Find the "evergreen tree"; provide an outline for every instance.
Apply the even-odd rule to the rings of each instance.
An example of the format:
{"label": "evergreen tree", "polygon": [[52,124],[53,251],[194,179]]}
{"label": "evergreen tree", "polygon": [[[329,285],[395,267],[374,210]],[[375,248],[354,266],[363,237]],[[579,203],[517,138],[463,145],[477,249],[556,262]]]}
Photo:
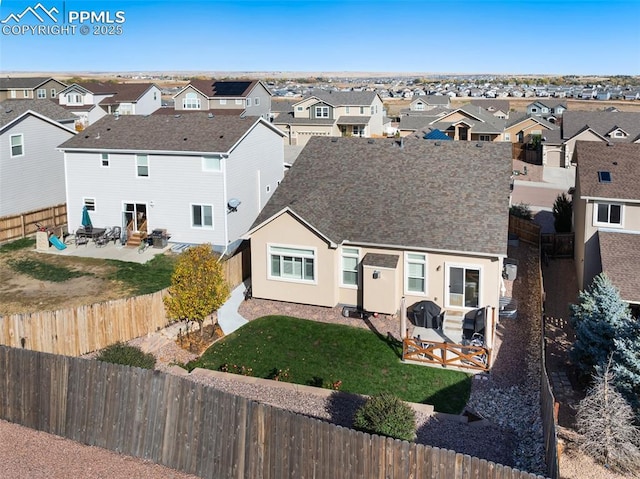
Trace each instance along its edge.
{"label": "evergreen tree", "polygon": [[566,194],[563,193],[557,197],[554,203],[553,208],[554,223],[555,231],[560,233],[571,232],[572,228],[572,202]]}
{"label": "evergreen tree", "polygon": [[640,423],[640,322],[636,318],[630,325],[627,333],[624,338],[616,339],[614,341],[615,348],[613,370],[615,374],[615,381],[616,387],[634,409],[636,413],[638,423]]}
{"label": "evergreen tree", "polygon": [[616,350],[615,339],[622,340],[627,338],[631,331],[629,326],[633,320],[628,305],[621,299],[618,291],[605,274],[602,273],[595,277],[588,289],[580,292],[578,304],[571,304],[571,324],[575,331],[576,338],[570,354],[572,360],[583,374],[590,375],[598,371],[605,365],[609,356]]}

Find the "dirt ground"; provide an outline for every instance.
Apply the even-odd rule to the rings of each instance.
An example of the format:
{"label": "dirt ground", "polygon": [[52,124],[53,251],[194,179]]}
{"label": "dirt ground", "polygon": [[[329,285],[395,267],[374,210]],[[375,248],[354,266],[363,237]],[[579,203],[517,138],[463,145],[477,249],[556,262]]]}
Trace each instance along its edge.
{"label": "dirt ground", "polygon": [[[13,252],[6,252],[0,253],[0,316],[19,313],[67,308],[125,297],[130,294],[130,289],[121,283],[107,278],[114,269],[103,261],[90,258],[68,257],[41,254],[32,249],[24,249]],[[45,262],[52,265],[62,266],[88,274],[61,282],[41,281],[17,272],[10,266],[9,262],[24,259],[32,259]]]}

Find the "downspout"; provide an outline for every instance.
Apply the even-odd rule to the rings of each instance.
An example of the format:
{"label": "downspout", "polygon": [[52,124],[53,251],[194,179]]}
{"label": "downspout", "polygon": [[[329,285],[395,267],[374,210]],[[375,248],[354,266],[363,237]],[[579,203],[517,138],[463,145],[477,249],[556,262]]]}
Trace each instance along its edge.
{"label": "downspout", "polygon": [[217,261],[220,262],[227,252],[228,248],[229,241],[228,239],[229,235],[228,230],[228,214],[227,207],[228,203],[227,192],[226,160],[228,159],[228,155],[221,155],[223,160],[222,162],[223,183],[224,215],[224,240],[225,242],[223,251]]}

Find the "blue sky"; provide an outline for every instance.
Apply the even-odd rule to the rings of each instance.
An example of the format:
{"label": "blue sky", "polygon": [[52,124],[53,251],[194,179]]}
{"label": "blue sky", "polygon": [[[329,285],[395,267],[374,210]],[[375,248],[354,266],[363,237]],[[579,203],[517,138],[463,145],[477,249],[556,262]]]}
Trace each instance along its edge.
{"label": "blue sky", "polygon": [[[25,26],[52,26],[51,19],[41,24],[30,12],[17,22],[12,18],[3,24],[0,36],[0,71],[5,72],[17,71],[52,72],[81,71],[185,71],[382,72],[640,75],[640,0],[474,0],[421,0],[341,0],[283,0],[275,1],[243,0],[216,1],[116,0],[0,0],[0,20],[41,3],[46,10],[58,9],[58,25],[77,28],[71,35],[16,33]],[[118,11],[123,12],[124,23],[69,22],[69,12],[108,12],[112,20]],[[89,27],[89,34],[79,33],[82,26]]]}

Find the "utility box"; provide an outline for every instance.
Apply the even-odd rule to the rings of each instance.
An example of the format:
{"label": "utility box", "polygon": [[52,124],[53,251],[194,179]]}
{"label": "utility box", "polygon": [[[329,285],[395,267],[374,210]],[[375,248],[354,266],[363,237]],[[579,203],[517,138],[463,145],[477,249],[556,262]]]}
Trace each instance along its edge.
{"label": "utility box", "polygon": [[49,241],[49,233],[46,231],[37,231],[36,234],[36,249],[39,251],[46,251],[48,250],[50,246]]}
{"label": "utility box", "polygon": [[506,258],[503,265],[503,278],[511,281],[515,280],[517,276],[518,261],[514,259]]}

